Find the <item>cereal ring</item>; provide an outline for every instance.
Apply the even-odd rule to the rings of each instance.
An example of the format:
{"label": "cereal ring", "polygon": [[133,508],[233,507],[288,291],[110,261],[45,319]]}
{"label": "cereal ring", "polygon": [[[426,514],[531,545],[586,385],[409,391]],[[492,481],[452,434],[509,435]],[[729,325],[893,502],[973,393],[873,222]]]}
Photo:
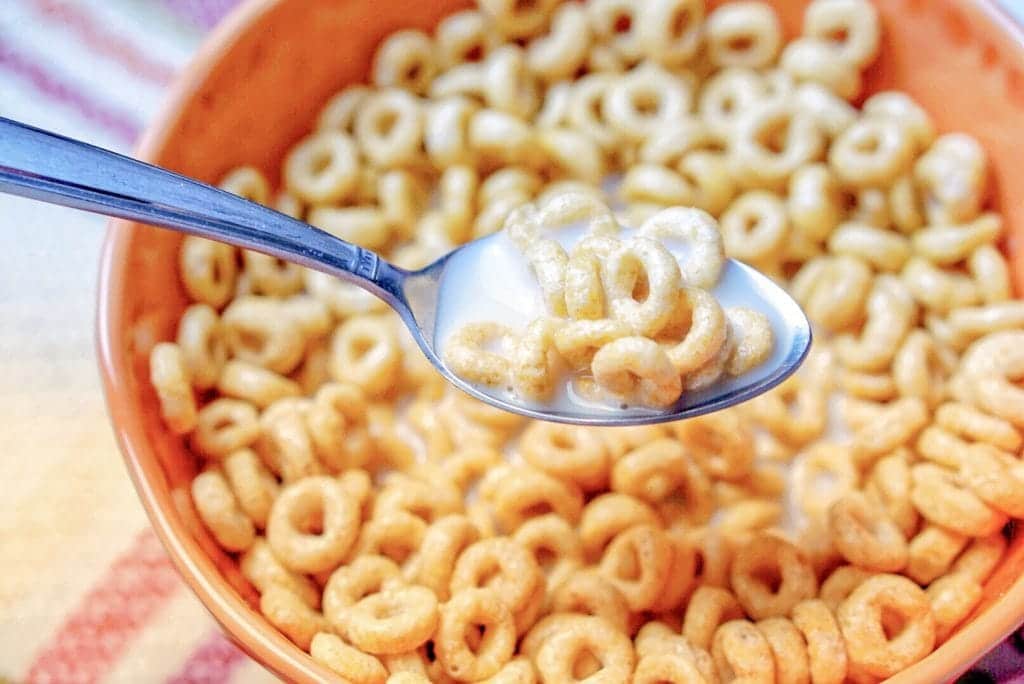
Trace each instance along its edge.
{"label": "cereal ring", "polygon": [[543,590],[543,574],[535,559],[528,550],[517,544],[511,538],[499,537],[478,541],[466,548],[457,560],[450,583],[450,588],[453,596],[466,589],[485,587],[494,591],[499,600],[506,604],[518,622],[520,613],[528,608],[538,589]]}
{"label": "cereal ring", "polygon": [[666,407],[678,400],[682,390],[680,376],[664,351],[652,340],[642,337],[623,337],[600,348],[594,357],[591,367],[595,382],[624,402],[660,408]]}
{"label": "cereal ring", "polygon": [[676,207],[661,211],[647,219],[639,228],[638,234],[649,238],[683,242],[688,248],[687,255],[680,265],[681,275],[688,286],[709,289],[717,284],[726,259],[722,236],[718,229],[718,224],[710,214],[699,209]]}
{"label": "cereal ring", "polygon": [[[837,615],[852,667],[857,667],[876,677],[888,677],[916,662],[932,651],[935,640],[935,625],[927,595],[911,581],[901,576],[883,574],[868,579],[858,586],[839,607]],[[898,620],[899,630],[890,637],[887,631],[891,626],[886,620]]]}
{"label": "cereal ring", "polygon": [[848,663],[847,655],[842,635],[832,611],[825,602],[817,599],[811,599],[798,603],[793,609],[791,617],[793,623],[801,632],[805,641],[811,681],[817,684],[841,684],[847,675]]}
{"label": "cereal ring", "polygon": [[762,364],[771,354],[774,344],[774,335],[770,321],[765,314],[745,307],[731,307],[725,310],[730,329],[730,338],[735,340],[735,346],[727,362],[726,373],[735,376],[742,375]]}
{"label": "cereal ring", "polygon": [[754,537],[738,551],[733,563],[730,576],[733,589],[737,599],[748,615],[755,619],[788,615],[793,606],[800,601],[815,596],[817,592],[817,580],[808,562],[793,545],[776,536],[762,533]]}
{"label": "cereal ring", "polygon": [[556,625],[536,655],[536,664],[542,682],[549,684],[576,681],[576,669],[579,661],[588,655],[593,659],[592,671],[582,676],[596,683],[601,682],[609,683],[627,681],[633,672],[635,657],[629,638],[606,621],[598,617],[572,615]]}
{"label": "cereal ring", "polygon": [[756,626],[767,642],[771,650],[777,682],[810,682],[809,666],[807,648],[802,635],[792,621],[780,616],[757,621]]}
{"label": "cereal ring", "polygon": [[329,625],[323,615],[303,601],[301,597],[280,584],[272,584],[261,592],[259,603],[259,610],[268,621],[294,643],[305,651],[309,650],[312,640],[317,633],[329,631]]}
{"label": "cereal ring", "polygon": [[582,545],[574,528],[562,518],[553,513],[528,520],[514,532],[512,538],[534,556],[538,566],[546,575],[548,587],[559,586],[563,580],[583,564],[583,554]]}
{"label": "cereal ring", "polygon": [[372,555],[362,555],[333,571],[325,584],[322,597],[323,612],[336,632],[342,635],[346,634],[351,608],[365,597],[380,592],[386,584],[400,581],[401,575],[399,567],[387,557]]}
{"label": "cereal ring", "polygon": [[316,573],[335,567],[345,557],[359,533],[359,512],[356,505],[337,481],[328,477],[319,476],[304,478],[285,486],[273,504],[267,524],[266,537],[271,548],[285,566],[298,572]]}
{"label": "cereal ring", "polygon": [[652,508],[636,498],[624,494],[606,493],[598,496],[589,502],[583,510],[579,526],[579,532],[585,555],[589,560],[594,561],[600,558],[611,541],[621,533],[635,525],[656,525],[660,524],[657,514]]}
{"label": "cereal ring", "polygon": [[720,678],[724,681],[739,680],[752,683],[769,684],[775,681],[774,659],[769,643],[753,623],[740,619],[724,623],[716,630],[711,648],[711,654]]}
{"label": "cereal ring", "polygon": [[289,192],[311,204],[330,204],[344,199],[355,188],[358,166],[358,157],[355,144],[349,136],[339,130],[325,129],[313,134],[291,150],[285,161],[283,172],[284,180]]}
{"label": "cereal ring", "polygon": [[430,590],[423,587],[386,585],[378,592],[361,599],[349,609],[346,624],[347,635],[356,647],[371,654],[397,654],[412,650],[424,643],[433,635],[439,620],[436,596]]}
{"label": "cereal ring", "polygon": [[198,412],[189,372],[182,349],[174,343],[160,342],[153,347],[149,359],[149,374],[150,380],[158,396],[161,416],[169,429],[178,434],[190,433],[196,426],[198,419]]}
{"label": "cereal ring", "polygon": [[733,67],[764,68],[770,66],[777,56],[782,43],[782,30],[776,13],[770,6],[757,2],[737,2],[718,7],[709,15],[705,26],[710,57],[715,65],[724,68]]}
{"label": "cereal ring", "polygon": [[559,478],[573,482],[585,491],[592,491],[604,487],[608,478],[610,464],[605,446],[601,439],[586,428],[539,422],[534,422],[525,429],[519,443],[519,448],[525,460],[535,467]]}
{"label": "cereal ring", "polygon": [[638,525],[622,532],[609,543],[602,556],[599,566],[601,574],[611,582],[623,595],[631,611],[638,611],[650,608],[657,602],[671,572],[672,554],[672,545],[666,534],[657,527],[649,525]]}
{"label": "cereal ring", "polygon": [[877,503],[858,492],[851,492],[836,501],[829,509],[829,526],[836,549],[852,564],[879,572],[897,572],[907,564],[908,552],[906,541],[899,527],[881,510],[877,509]]}
{"label": "cereal ring", "polygon": [[[447,674],[453,677],[475,681],[493,676],[510,660],[515,649],[516,632],[512,616],[505,602],[498,599],[492,589],[468,588],[455,593],[451,600],[441,606],[439,627],[435,640],[437,656]],[[477,648],[473,648],[467,641],[467,634],[473,629],[482,627],[483,636]]]}
{"label": "cereal ring", "polygon": [[556,587],[551,599],[551,609],[554,614],[563,613],[576,613],[600,617],[624,633],[628,633],[630,616],[628,604],[622,594],[613,583],[599,573],[589,570],[574,570],[569,577],[559,584],[551,584]]}
{"label": "cereal ring", "polygon": [[221,546],[230,551],[236,552],[244,551],[251,546],[255,538],[255,528],[252,520],[240,507],[235,495],[224,476],[219,470],[207,470],[195,477],[191,484],[191,495],[200,519]]}
{"label": "cereal ring", "polygon": [[647,443],[628,452],[615,463],[611,475],[611,489],[654,504],[669,501],[680,504],[680,511],[686,521],[696,524],[706,522],[713,514],[714,504],[710,481],[689,456],[681,443],[672,439],[664,438]]}
{"label": "cereal ring", "polygon": [[310,655],[316,661],[326,666],[353,684],[384,684],[388,672],[381,662],[375,657],[350,646],[336,635],[325,632],[317,632],[310,642]]}

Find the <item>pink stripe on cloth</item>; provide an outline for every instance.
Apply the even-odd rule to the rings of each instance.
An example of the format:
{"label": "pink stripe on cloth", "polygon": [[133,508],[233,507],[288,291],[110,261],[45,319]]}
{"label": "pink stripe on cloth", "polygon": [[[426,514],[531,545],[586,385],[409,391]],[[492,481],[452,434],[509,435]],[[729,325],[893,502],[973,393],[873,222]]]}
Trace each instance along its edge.
{"label": "pink stripe on cloth", "polygon": [[115,60],[135,75],[163,84],[169,82],[175,73],[174,68],[148,56],[124,37],[112,32],[100,24],[86,8],[75,6],[59,0],[29,0],[35,9],[53,21],[64,24],[75,32],[83,43],[96,54]]}
{"label": "pink stripe on cloth", "polygon": [[50,72],[31,56],[18,52],[0,34],[0,69],[13,74],[29,82],[38,93],[73,110],[84,119],[103,129],[124,143],[129,144],[135,141],[141,129],[141,124],[129,115],[109,108],[93,99],[90,94]]}
{"label": "pink stripe on cloth", "polygon": [[246,655],[232,644],[220,631],[212,634],[192,653],[179,671],[166,680],[166,684],[223,684],[228,681],[234,669],[246,661]]}
{"label": "pink stripe on cloth", "polygon": [[37,654],[25,680],[27,684],[92,684],[102,679],[114,666],[132,640],[169,600],[182,584],[154,533],[148,528],[137,536],[131,547],[120,556],[81,601],[47,645]]}
{"label": "pink stripe on cloth", "polygon": [[204,29],[210,29],[226,15],[241,0],[163,0],[163,4],[174,14],[187,22]]}

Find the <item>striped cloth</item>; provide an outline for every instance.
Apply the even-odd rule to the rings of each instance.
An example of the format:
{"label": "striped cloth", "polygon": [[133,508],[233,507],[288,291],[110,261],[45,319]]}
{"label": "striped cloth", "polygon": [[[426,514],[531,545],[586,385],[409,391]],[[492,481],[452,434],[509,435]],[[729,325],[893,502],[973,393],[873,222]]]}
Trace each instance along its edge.
{"label": "striped cloth", "polygon": [[[0,195],[0,405],[0,675],[0,683],[142,683],[206,684],[271,682],[274,678],[231,645],[177,576],[149,526],[124,471],[108,423],[95,367],[92,331],[96,271],[103,219]],[[0,114],[121,151],[129,151],[166,91],[167,85],[207,32],[238,0],[0,0]],[[1024,683],[1023,637],[1016,635],[987,657],[966,680]],[[1006,0],[1007,4],[1024,14],[1024,1]]]}

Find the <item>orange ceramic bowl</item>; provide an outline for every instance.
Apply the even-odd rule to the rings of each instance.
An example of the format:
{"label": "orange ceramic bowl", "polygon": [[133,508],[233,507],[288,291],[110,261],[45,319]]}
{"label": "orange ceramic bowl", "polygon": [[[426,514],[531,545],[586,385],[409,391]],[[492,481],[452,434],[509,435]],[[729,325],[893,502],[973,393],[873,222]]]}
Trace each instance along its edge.
{"label": "orange ceramic bowl", "polygon": [[[469,0],[252,0],[235,12],[213,35],[178,83],[167,107],[140,144],[138,157],[210,183],[238,164],[254,164],[274,179],[284,152],[311,128],[318,108],[340,87],[366,78],[375,45],[389,32],[404,27],[432,28],[442,16],[462,7]],[[147,376],[147,357],[154,342],[171,338],[187,301],[177,279],[178,234],[114,220],[103,251],[97,323],[101,365],[110,412],[128,469],[155,529],[183,577],[238,646],[286,680],[312,683],[333,677],[268,624],[255,609],[257,595],[240,574],[235,561],[219,549],[199,523],[187,492],[197,465],[180,440],[164,429]],[[994,201],[1011,228],[1005,246],[1013,261],[1017,293],[1024,292],[1024,34],[988,0],[875,0],[883,17],[884,39],[880,57],[867,76],[868,92],[891,87],[907,91],[929,110],[940,130],[969,132],[983,142],[992,160]],[[971,620],[935,652],[891,681],[932,683],[951,679],[1004,637],[1024,618],[1024,535],[1018,534],[1001,566],[987,583],[984,601]],[[805,0],[774,0],[789,35],[797,32]]]}

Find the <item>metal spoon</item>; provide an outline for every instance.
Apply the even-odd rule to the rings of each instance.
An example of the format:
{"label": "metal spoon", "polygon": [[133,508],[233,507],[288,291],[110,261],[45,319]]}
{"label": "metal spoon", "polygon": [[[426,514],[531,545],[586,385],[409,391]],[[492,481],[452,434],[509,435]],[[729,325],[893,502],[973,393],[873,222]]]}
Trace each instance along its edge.
{"label": "metal spoon", "polygon": [[[87,144],[0,117],[0,191],[51,203],[167,228],[261,252],[347,280],[381,298],[398,313],[429,360],[447,380],[470,395],[499,408],[541,420],[580,424],[617,426],[672,421],[719,410],[751,398],[779,384],[797,369],[809,350],[811,338],[810,324],[796,303],[773,281],[748,266],[729,260],[722,279],[750,294],[754,308],[774,310],[781,325],[775,330],[778,353],[753,372],[695,393],[684,393],[677,405],[667,410],[604,410],[580,405],[568,409],[521,403],[464,381],[447,369],[435,340],[437,312],[442,303],[467,294],[446,287],[446,273],[478,255],[488,237],[469,243],[416,272],[394,266],[372,252],[270,209],[186,177]],[[502,282],[481,283],[481,287],[502,288]]]}

